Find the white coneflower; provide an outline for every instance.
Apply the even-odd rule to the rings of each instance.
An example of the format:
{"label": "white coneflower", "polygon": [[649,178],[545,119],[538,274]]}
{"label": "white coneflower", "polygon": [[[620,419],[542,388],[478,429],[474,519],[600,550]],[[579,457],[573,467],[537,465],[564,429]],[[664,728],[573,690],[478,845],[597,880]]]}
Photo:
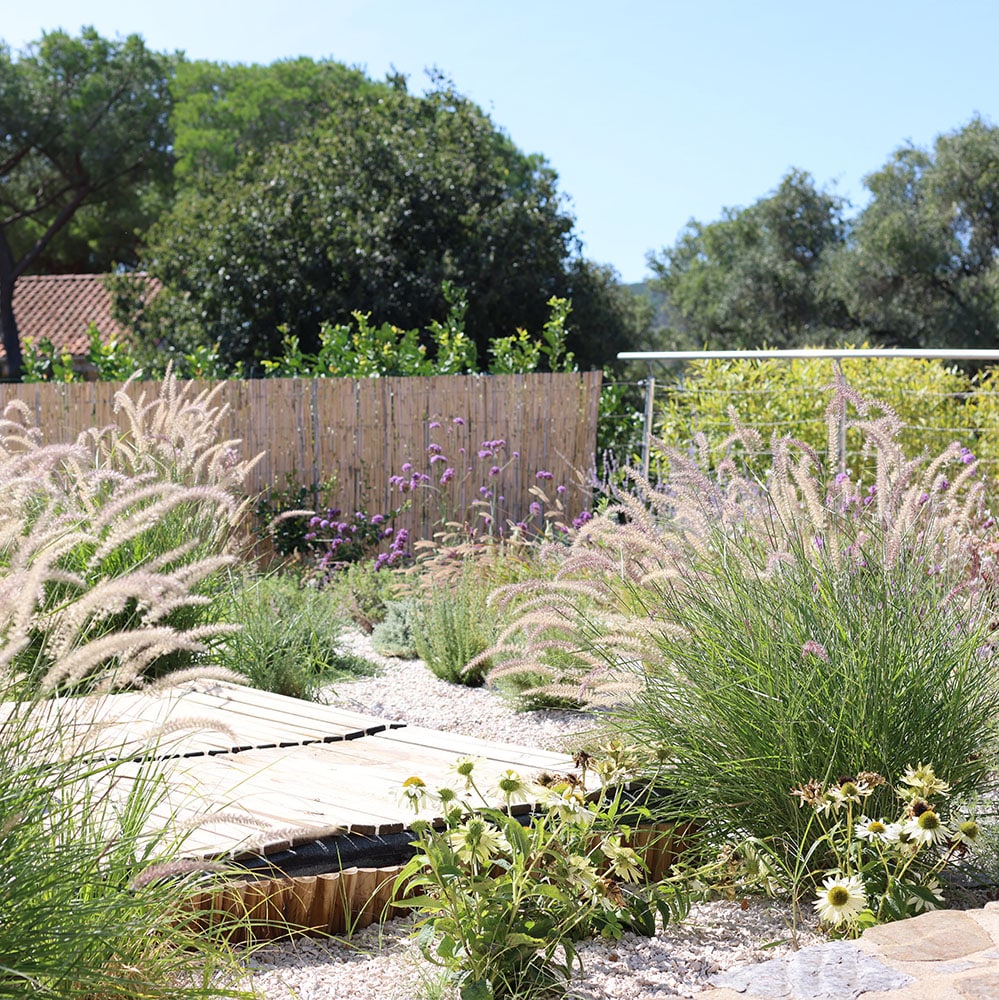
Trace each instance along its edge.
{"label": "white coneflower", "polygon": [[509,846],[505,838],[499,830],[480,817],[473,816],[448,834],[448,840],[459,860],[466,862],[477,861],[484,864],[509,851]]}
{"label": "white coneflower", "polygon": [[448,786],[442,786],[436,790],[437,800],[439,801],[442,815],[446,822],[451,823],[459,820],[463,812],[467,811],[467,804],[460,800],[456,791]]}
{"label": "white coneflower", "polygon": [[584,797],[580,791],[570,784],[562,784],[557,786],[544,789],[541,798],[544,805],[562,819],[571,819],[580,821],[592,818],[592,814],[587,810]]}
{"label": "white coneflower", "polygon": [[818,890],[815,906],[821,922],[835,926],[853,921],[865,908],[867,903],[863,882],[856,876],[830,876],[824,880],[822,889]]}
{"label": "white coneflower", "polygon": [[432,794],[423,780],[418,776],[410,776],[403,782],[400,794],[400,800],[403,804],[408,805],[416,812],[432,802]]}
{"label": "white coneflower", "polygon": [[639,882],[643,878],[645,866],[636,852],[631,848],[622,845],[619,837],[607,837],[601,844],[601,849],[608,863],[609,871],[615,876],[626,882]]}
{"label": "white coneflower", "polygon": [[851,778],[846,778],[829,788],[827,794],[836,808],[849,803],[858,804],[871,793],[871,789],[860,784]]}
{"label": "white coneflower", "polygon": [[453,768],[457,775],[461,778],[466,790],[472,787],[474,779],[473,774],[477,765],[481,762],[480,758],[467,756],[459,758],[453,765]]}
{"label": "white coneflower", "polygon": [[919,892],[912,891],[905,901],[915,914],[921,913],[940,908],[944,903],[941,884],[937,878],[931,877],[922,884],[912,888],[920,890]]}
{"label": "white coneflower", "polygon": [[585,855],[572,854],[565,858],[566,870],[566,880],[572,886],[589,897],[594,897],[598,891],[599,875],[591,860]]}
{"label": "white coneflower", "polygon": [[516,803],[521,803],[529,801],[532,790],[531,785],[526,782],[513,769],[506,769],[496,782],[495,791],[503,800],[504,804],[508,807]]}
{"label": "white coneflower", "polygon": [[887,823],[881,819],[871,819],[863,815],[855,826],[855,836],[861,840],[871,841],[894,842],[898,841],[901,830],[900,824],[894,823]]}
{"label": "white coneflower", "polygon": [[972,845],[977,840],[980,830],[978,823],[970,819],[960,823],[956,830],[952,833],[951,840],[951,844],[960,844],[968,846]]}
{"label": "white coneflower", "polygon": [[924,809],[917,815],[906,821],[902,828],[902,833],[907,837],[909,842],[919,845],[929,845],[943,843],[951,837],[951,831],[947,830],[936,811],[932,809]]}
{"label": "white coneflower", "polygon": [[949,784],[936,776],[932,766],[920,763],[916,768],[908,767],[899,782],[908,787],[901,790],[902,797],[917,797],[927,799],[937,796],[946,794],[950,788]]}

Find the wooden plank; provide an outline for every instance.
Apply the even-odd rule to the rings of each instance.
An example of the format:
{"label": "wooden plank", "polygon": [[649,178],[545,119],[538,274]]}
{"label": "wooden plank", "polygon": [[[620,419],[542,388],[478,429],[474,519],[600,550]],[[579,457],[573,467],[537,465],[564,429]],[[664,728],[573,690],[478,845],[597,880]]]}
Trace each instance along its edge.
{"label": "wooden plank", "polygon": [[[89,698],[60,698],[44,702],[32,709],[33,722],[41,729],[59,732],[62,739],[71,738],[85,748],[119,754],[149,751],[155,756],[243,751],[254,747],[283,746],[351,739],[403,724],[218,681],[193,681],[155,695],[125,693]],[[17,703],[0,703],[0,722],[9,717],[18,709]],[[161,732],[166,727],[177,727],[176,732]],[[182,732],[185,721],[190,721],[190,728]]]}
{"label": "wooden plank", "polygon": [[318,730],[328,727],[330,735],[339,736],[347,733],[359,735],[382,730],[389,727],[398,728],[405,724],[336,707],[264,691],[247,686],[217,681],[194,681],[189,684],[192,691],[217,698],[220,707],[233,707],[248,714],[259,710],[269,714],[263,717],[290,719],[289,725],[305,719]]}

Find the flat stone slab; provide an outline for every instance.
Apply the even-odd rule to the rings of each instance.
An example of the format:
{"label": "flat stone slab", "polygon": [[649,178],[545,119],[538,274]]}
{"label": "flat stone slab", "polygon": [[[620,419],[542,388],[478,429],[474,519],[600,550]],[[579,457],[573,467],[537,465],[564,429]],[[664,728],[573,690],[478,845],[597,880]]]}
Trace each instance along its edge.
{"label": "flat stone slab", "polygon": [[809,946],[797,952],[759,964],[736,969],[713,976],[708,982],[716,988],[729,990],[737,995],[766,997],[775,1000],[853,1000],[866,992],[896,990],[914,981],[911,977],[890,967],[876,957],[865,953],[854,942],[832,941],[824,944]]}
{"label": "flat stone slab", "polygon": [[[913,920],[888,923],[873,927],[864,932],[862,939],[865,945],[874,945],[881,956],[890,961],[903,962],[945,962],[952,961],[992,948],[994,943],[990,935],[981,924],[963,911],[937,910],[922,914]],[[994,994],[999,997],[999,985]]]}

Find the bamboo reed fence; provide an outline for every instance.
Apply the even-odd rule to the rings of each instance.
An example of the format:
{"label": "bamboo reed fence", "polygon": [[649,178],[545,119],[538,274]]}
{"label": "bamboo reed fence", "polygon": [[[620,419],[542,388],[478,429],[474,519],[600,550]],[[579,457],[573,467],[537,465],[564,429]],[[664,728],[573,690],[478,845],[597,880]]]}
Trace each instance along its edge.
{"label": "bamboo reed fence", "polygon": [[[408,501],[410,508],[395,523],[427,538],[442,517],[477,517],[485,502],[479,488],[493,491],[494,516],[515,521],[527,517],[535,489],[565,487],[560,496],[570,516],[588,505],[590,474],[594,467],[601,372],[344,379],[289,379],[233,380],[226,383],[220,400],[229,406],[222,430],[226,438],[239,439],[242,455],[265,453],[247,486],[250,495],[295,484],[336,483],[320,498],[346,512],[383,513]],[[0,410],[14,397],[30,405],[46,442],[69,442],[89,428],[106,426],[114,420],[113,400],[122,383],[88,382],[64,384],[0,384]],[[418,490],[403,495],[390,481],[408,463],[431,478]],[[160,383],[139,383],[131,390],[153,399]],[[506,446],[480,458],[485,441],[504,441]],[[446,467],[456,472],[444,489],[439,481]],[[445,459],[431,463],[433,445]],[[195,391],[213,385],[195,382]],[[538,471],[552,474],[539,480]],[[497,466],[502,474],[488,475]]]}

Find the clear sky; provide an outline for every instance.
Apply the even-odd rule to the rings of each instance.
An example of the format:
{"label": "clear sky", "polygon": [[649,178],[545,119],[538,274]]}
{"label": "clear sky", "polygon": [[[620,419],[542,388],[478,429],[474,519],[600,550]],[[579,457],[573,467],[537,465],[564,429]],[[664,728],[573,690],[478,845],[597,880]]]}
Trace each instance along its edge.
{"label": "clear sky", "polygon": [[39,0],[33,3],[4,0],[0,35],[15,51],[58,26],[75,33],[86,23],[108,36],[140,33],[150,47],[216,61],[265,63],[300,55],[335,58],[381,78],[392,68],[409,75],[411,90],[424,90],[426,68],[437,67],[486,110],[523,151],[542,153],[559,173],[561,190],[569,197],[587,257],[614,266],[626,282],[647,277],[646,254],[674,243],[688,219],[717,220],[725,206],[746,206],[773,189],[790,168],[800,168],[856,205],[864,204],[863,178],[905,142],[928,148],[938,134],[958,128],[976,114],[999,123],[999,3],[994,0],[686,0],[293,0]]}

